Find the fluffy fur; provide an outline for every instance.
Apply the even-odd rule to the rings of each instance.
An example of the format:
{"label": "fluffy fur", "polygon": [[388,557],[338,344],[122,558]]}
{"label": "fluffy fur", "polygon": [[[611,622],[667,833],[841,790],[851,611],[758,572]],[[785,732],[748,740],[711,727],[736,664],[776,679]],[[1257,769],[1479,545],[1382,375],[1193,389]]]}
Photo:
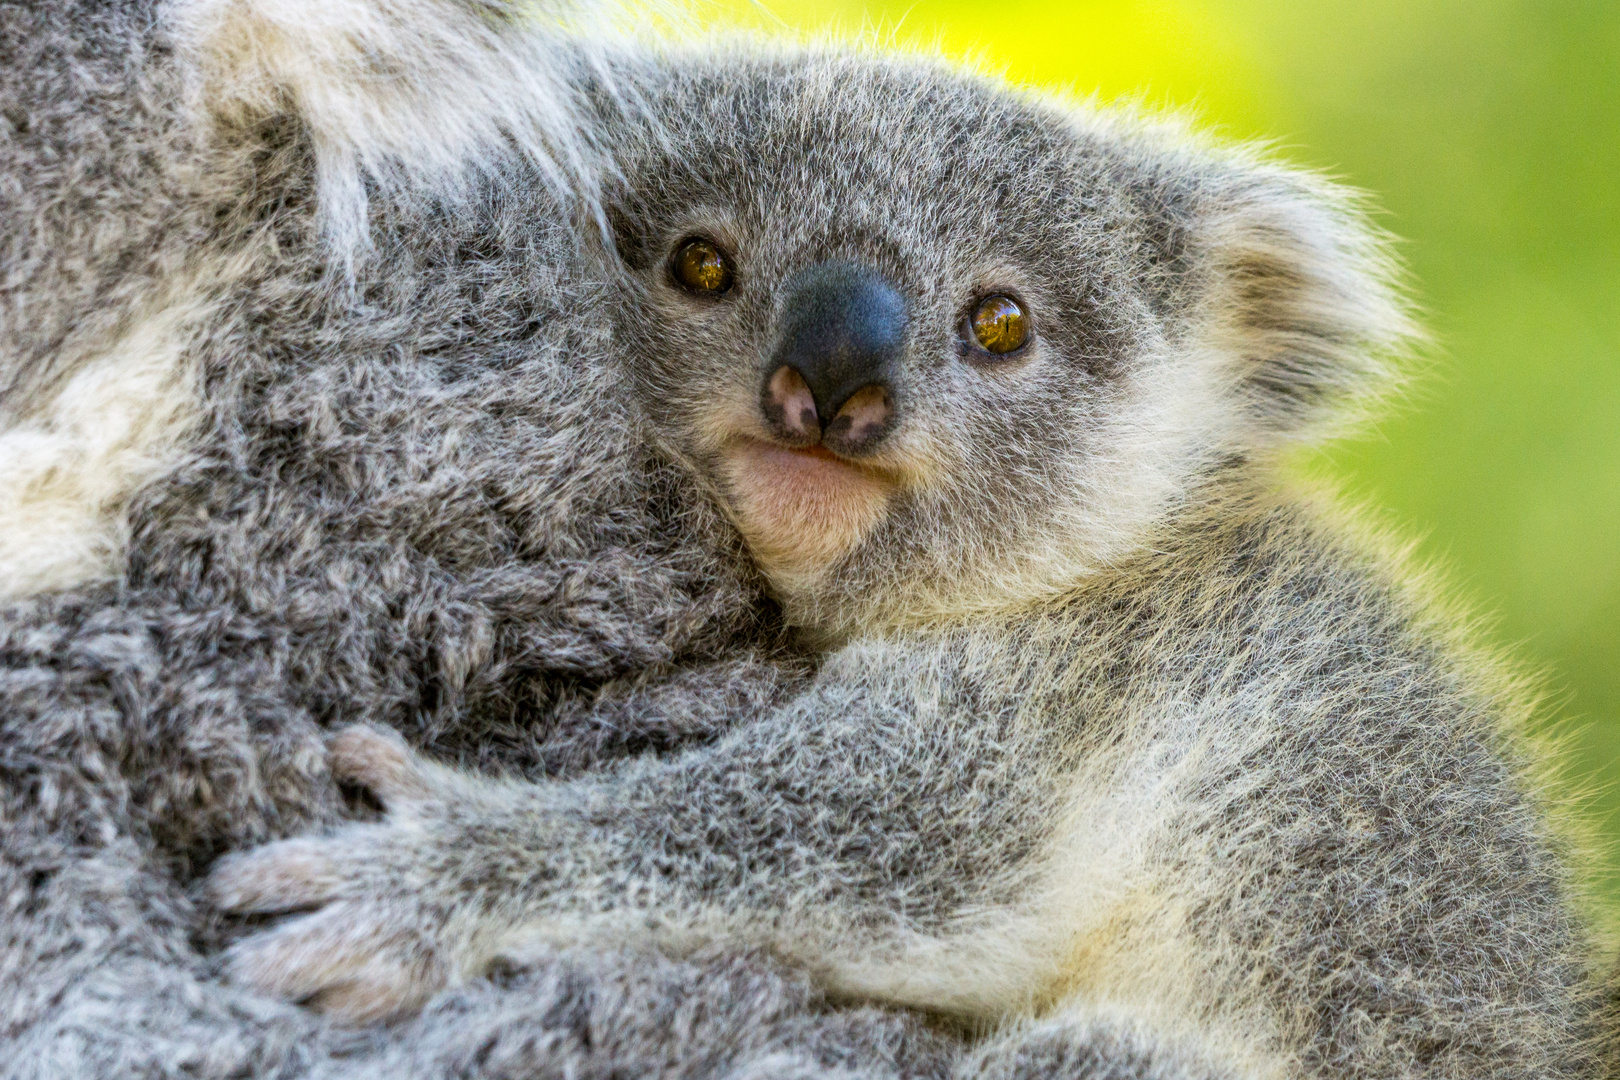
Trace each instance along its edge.
{"label": "fluffy fur", "polygon": [[[2,7],[8,62],[8,243],[6,440],[39,452],[7,459],[9,585],[18,595],[0,629],[5,838],[0,992],[11,1067],[39,1075],[295,1072],[320,1067],[322,1035],[307,1016],[219,986],[207,959],[221,941],[186,889],[215,853],[344,816],[324,760],[322,726],[358,716],[402,725],[427,744],[538,773],[573,771],[604,755],[712,737],[731,716],[764,709],[803,674],[799,662],[779,663],[773,611],[721,520],[640,437],[632,399],[605,363],[601,288],[580,257],[573,197],[532,145],[503,143],[502,184],[479,191],[476,153],[464,174],[374,176],[364,245],[348,247],[322,197],[331,170],[300,121],[250,79],[237,109],[217,88],[199,98],[199,7],[85,3],[71,11]],[[735,984],[681,968],[653,977],[622,1009],[684,978],[714,1007],[715,1040],[692,1033],[690,1071],[701,1073],[783,1047],[763,1035],[773,1013],[815,1000],[762,968],[752,996],[727,1004]],[[625,1031],[623,1054],[558,1053],[543,1068],[607,1068],[638,1056],[685,1060],[605,1006],[601,1022]],[[455,1049],[440,1028],[394,1045],[389,1061],[432,1063]],[[584,976],[555,984],[553,1030],[567,1030],[593,984]],[[567,145],[569,117],[550,114],[534,138]],[[559,70],[583,61],[539,22]],[[107,345],[73,352],[56,339],[92,340],[100,305]],[[907,1021],[878,1017],[876,1040],[907,1030]],[[95,200],[84,189],[87,168],[110,174]],[[78,275],[99,278],[95,298],[66,287]],[[50,543],[39,523],[61,520],[66,542]],[[134,355],[115,346],[129,336],[155,344]],[[539,46],[520,33],[505,63]],[[141,417],[126,433],[109,401]],[[511,1006],[483,1004],[489,1030]]]}
{"label": "fluffy fur", "polygon": [[[67,497],[113,539],[90,571],[22,571],[0,635],[4,934],[0,1023],[22,1074],[809,1075],[1183,1076],[1593,1076],[1598,1009],[1563,852],[1523,776],[1519,702],[1406,585],[1399,564],[1277,481],[1274,449],[1317,432],[1375,390],[1406,327],[1377,242],[1342,197],[1319,183],[1138,120],[1047,105],[929,64],[832,52],[588,48],[502,4],[83,4],[66,24],[8,5],[4,40],[27,67],[6,92],[61,127],[29,126],[5,172],[22,272],[5,298],[10,430],[72,414],[67,391],[112,349],[66,347],[67,332],[106,342],[173,310],[170,382],[191,395],[126,456],[161,463]],[[740,493],[770,479],[743,455],[785,275],[829,255],[872,264],[902,286],[913,311],[896,436],[869,466],[879,510],[827,540],[794,536]],[[961,307],[985,289],[1015,290],[1038,317],[1035,351],[1004,367],[981,366],[957,342]],[[667,256],[693,233],[721,240],[739,264],[735,294],[699,304],[671,286]],[[232,945],[222,988],[218,950],[254,927],[212,915],[197,880],[216,855],[315,827],[329,830],[226,859],[210,880],[213,899],[234,910],[320,909]],[[104,209],[67,213],[56,159],[124,161],[156,167],[112,172]],[[253,986],[355,1017],[402,1013],[450,985],[417,1020],[352,1035]],[[509,776],[447,770],[385,732]],[[333,774],[381,798],[383,815],[345,803]],[[85,228],[141,254],[105,263]],[[66,437],[85,477],[106,461]]]}

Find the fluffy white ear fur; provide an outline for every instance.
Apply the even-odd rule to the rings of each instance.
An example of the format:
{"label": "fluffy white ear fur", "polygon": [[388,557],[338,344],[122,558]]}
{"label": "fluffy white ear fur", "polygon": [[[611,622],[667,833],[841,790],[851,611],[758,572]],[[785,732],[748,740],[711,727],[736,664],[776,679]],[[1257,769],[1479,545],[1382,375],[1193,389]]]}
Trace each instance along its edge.
{"label": "fluffy white ear fur", "polygon": [[569,55],[557,46],[568,40],[575,58],[589,63],[588,50],[608,39],[614,9],[609,0],[177,0],[171,15],[172,29],[194,72],[193,100],[203,114],[225,125],[288,110],[299,116],[315,146],[322,227],[341,263],[365,245],[367,185],[425,185],[452,192],[463,178],[508,146],[528,155],[564,189],[578,190],[578,176],[589,171],[589,149],[578,131],[561,66]]}
{"label": "fluffy white ear fur", "polygon": [[1192,240],[1209,269],[1202,285],[1200,342],[1227,363],[1237,398],[1232,450],[1251,451],[1282,442],[1318,440],[1359,419],[1399,383],[1403,357],[1421,337],[1399,285],[1400,271],[1386,237],[1369,222],[1355,193],[1307,174],[1248,159],[1240,162],[1238,171],[1209,191]]}

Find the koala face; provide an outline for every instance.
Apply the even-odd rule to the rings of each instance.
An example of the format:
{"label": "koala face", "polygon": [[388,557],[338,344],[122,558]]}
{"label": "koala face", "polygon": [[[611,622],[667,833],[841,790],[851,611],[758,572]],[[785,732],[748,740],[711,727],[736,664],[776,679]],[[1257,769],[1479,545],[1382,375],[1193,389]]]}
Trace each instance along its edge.
{"label": "koala face", "polygon": [[[1196,149],[1183,132],[1035,101],[974,77],[896,58],[808,54],[671,61],[655,73],[637,72],[637,108],[615,114],[620,185],[605,201],[619,259],[615,330],[659,440],[710,484],[795,620],[830,633],[1015,605],[1060,591],[1139,546],[1200,472],[1298,426],[1326,390],[1351,349],[1371,354],[1399,317],[1362,230],[1303,181],[1269,167]],[[1340,315],[1335,288],[1370,294],[1364,326]],[[1266,333],[1293,339],[1279,365]],[[1321,255],[1344,257],[1337,271],[1317,272]]]}

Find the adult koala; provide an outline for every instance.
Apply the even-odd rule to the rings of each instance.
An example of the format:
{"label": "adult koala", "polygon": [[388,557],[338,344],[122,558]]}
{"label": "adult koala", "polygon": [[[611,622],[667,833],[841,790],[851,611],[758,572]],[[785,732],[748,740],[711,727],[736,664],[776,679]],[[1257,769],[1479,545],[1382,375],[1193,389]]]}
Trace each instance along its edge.
{"label": "adult koala", "polygon": [[[1277,488],[1272,455],[1370,382],[1404,328],[1365,230],[1330,190],[1169,131],[1040,106],[989,85],[905,62],[749,51],[591,57],[494,5],[90,5],[51,61],[21,71],[132,70],[135,93],[94,88],[136,117],[98,205],[84,220],[47,199],[8,301],[17,417],[47,463],[26,507],[67,507],[112,558],[30,573],[5,637],[12,1030],[68,1068],[75,1033],[161,1031],[193,1056],[137,1064],[226,1074],[361,1067],[332,1055],[331,1030],[235,990],[205,989],[180,886],[210,854],[312,824],[335,822],[319,730],[349,718],[540,770],[558,715],[616,733],[624,720],[669,713],[675,737],[742,724],[710,746],[538,786],[482,782],[415,759],[368,728],[341,738],[339,774],[363,781],[393,806],[389,820],[227,861],[216,894],[237,908],[328,906],[231,954],[238,979],[362,1016],[407,1008],[542,941],[762,946],[838,995],[895,1002],[996,1029],[961,1069],[1015,1074],[1582,1074],[1593,1069],[1584,946],[1557,849],[1517,773],[1515,705],[1398,583],[1398,569]],[[95,374],[154,372],[188,423],[106,455],[65,435],[77,401],[100,417]],[[939,1067],[927,1040],[886,1016],[778,1024],[815,1062]],[[449,1068],[544,1073],[602,1060],[575,1044],[464,1044]],[[71,158],[60,82],[26,82],[10,100],[42,103],[18,143],[40,148],[9,176]],[[461,1007],[433,1014],[363,1065],[441,1071]],[[800,650],[776,649],[751,562],[822,662],[806,687]],[[749,1008],[708,1007],[689,1042],[748,1033]],[[75,260],[80,220],[99,222],[121,258]],[[162,1015],[111,1016],[160,977],[172,988]],[[612,245],[569,226],[601,200]]]}

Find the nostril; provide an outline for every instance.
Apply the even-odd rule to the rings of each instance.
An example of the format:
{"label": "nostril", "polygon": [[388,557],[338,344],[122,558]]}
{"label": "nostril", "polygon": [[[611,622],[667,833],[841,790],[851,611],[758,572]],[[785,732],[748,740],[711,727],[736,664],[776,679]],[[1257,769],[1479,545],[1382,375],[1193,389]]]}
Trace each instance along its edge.
{"label": "nostril", "polygon": [[768,379],[762,394],[762,410],[768,422],[779,436],[791,442],[815,443],[821,439],[822,432],[815,400],[802,375],[793,367],[785,365],[775,370]]}
{"label": "nostril", "polygon": [[826,426],[822,440],[837,451],[848,453],[859,453],[869,449],[888,432],[894,417],[893,400],[887,388],[874,383],[859,390],[847,399],[834,417]]}

